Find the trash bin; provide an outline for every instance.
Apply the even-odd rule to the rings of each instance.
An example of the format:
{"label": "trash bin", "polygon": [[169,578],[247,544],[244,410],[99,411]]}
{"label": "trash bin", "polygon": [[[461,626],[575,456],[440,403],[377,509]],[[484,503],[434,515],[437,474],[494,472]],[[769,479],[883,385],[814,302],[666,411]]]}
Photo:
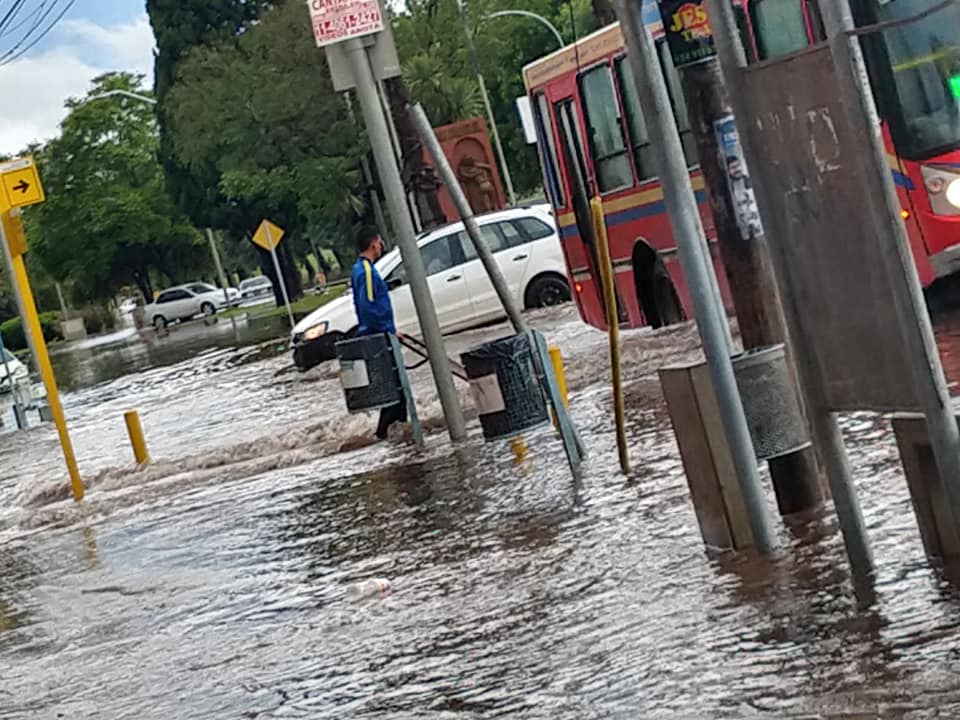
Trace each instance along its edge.
{"label": "trash bin", "polygon": [[337,343],[335,347],[340,366],[340,376],[348,410],[352,413],[376,410],[399,403],[402,390],[390,337],[385,334],[376,334],[357,338]]}
{"label": "trash bin", "polygon": [[513,437],[527,431],[546,425],[551,421],[548,407],[536,373],[529,335],[517,335],[493,341],[467,351],[460,356],[470,382],[471,391],[479,416],[485,439],[489,441]]}
{"label": "trash bin", "polygon": [[767,460],[801,450],[811,445],[808,430],[789,367],[784,344],[753,349],[732,357],[733,367],[744,410],[758,460]]}

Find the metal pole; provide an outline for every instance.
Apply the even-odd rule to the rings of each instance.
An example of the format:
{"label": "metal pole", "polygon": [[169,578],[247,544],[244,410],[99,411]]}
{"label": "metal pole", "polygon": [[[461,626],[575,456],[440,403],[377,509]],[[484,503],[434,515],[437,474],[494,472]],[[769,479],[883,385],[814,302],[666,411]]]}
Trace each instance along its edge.
{"label": "metal pole", "polygon": [[697,323],[715,392],[725,436],[730,450],[756,548],[761,554],[770,554],[776,543],[760,481],[755,453],[729,355],[728,330],[721,308],[716,308],[716,299],[708,273],[713,272],[702,252],[704,232],[667,90],[653,41],[640,21],[639,6],[629,0],[615,2],[641,104],[647,111],[645,115],[651,135],[656,163],[664,193],[666,206],[695,308]]}
{"label": "metal pole", "polygon": [[424,266],[405,199],[403,184],[390,144],[389,131],[379,103],[375,79],[370,68],[366,49],[361,41],[355,39],[344,42],[344,48],[352,66],[357,93],[384,192],[396,232],[396,238],[406,271],[439,397],[445,416],[451,441],[458,442],[466,438],[466,428],[436,313],[431,296]]}
{"label": "metal pole", "polygon": [[842,99],[854,127],[869,139],[871,153],[863,161],[868,167],[865,197],[877,217],[892,231],[891,242],[881,243],[878,248],[888,274],[898,291],[892,299],[898,315],[908,355],[912,358],[920,404],[925,416],[932,449],[955,523],[960,527],[960,433],[945,378],[935,338],[907,236],[889,167],[858,38],[852,34],[854,23],[847,0],[824,0],[822,12],[831,52],[834,60]]}
{"label": "metal pole", "polygon": [[[396,158],[398,167],[403,168],[404,164],[403,151],[386,87],[384,82],[378,80],[377,87],[380,100],[390,133],[391,140]],[[415,192],[411,191],[406,193],[408,203],[415,229],[419,234],[423,229],[423,224],[420,215]]]}
{"label": "metal pole", "polygon": [[483,20],[509,16],[518,16],[530,18],[538,21],[548,28],[556,39],[560,48],[563,48],[566,44],[561,34],[553,24],[543,16],[533,12],[521,10],[503,10],[486,15]]}
{"label": "metal pole", "polygon": [[278,244],[273,240],[272,233],[269,224],[265,224],[265,230],[275,271],[281,290],[290,323],[291,330],[295,327],[296,323],[293,315],[285,278],[280,265],[276,249]]}
{"label": "metal pole", "polygon": [[526,333],[528,329],[515,296],[509,289],[498,263],[484,240],[469,203],[421,105],[417,104],[410,110],[413,122],[426,148],[432,157],[441,179],[445,184],[464,223],[466,231],[472,242],[490,280],[517,334]]}
{"label": "metal pole", "polygon": [[[842,436],[835,415],[826,408],[816,370],[804,348],[804,338],[796,319],[803,308],[799,308],[786,280],[791,272],[775,242],[769,245],[771,260],[780,285],[787,329],[796,351],[794,356],[802,390],[807,403],[808,418],[815,443],[824,467],[851,567],[855,574],[867,576],[873,571],[873,557]],[[730,88],[730,99],[736,118],[752,118],[741,87],[743,80],[742,73],[747,63],[732,5],[728,0],[705,0],[722,68]],[[764,158],[756,152],[750,132],[740,134],[740,140],[748,166],[755,169],[761,166]],[[762,219],[773,217],[764,186],[759,183],[754,185]]]}
{"label": "metal pole", "polygon": [[507,192],[509,204],[514,207],[517,203],[512,178],[500,138],[485,82],[479,67],[479,63],[475,45],[468,21],[465,0],[458,0],[459,7],[468,53],[473,71],[478,83],[490,127],[490,131],[502,170]]}
{"label": "metal pole", "polygon": [[69,320],[69,313],[62,290],[61,284],[56,281],[55,286],[59,302],[63,316],[65,320]]}
{"label": "metal pole", "polygon": [[[373,177],[367,155],[363,154],[360,159],[361,170],[364,178],[364,182],[365,186],[368,190],[369,197],[373,208],[375,221],[385,239],[389,234],[389,227],[387,226],[379,196],[374,187]],[[356,125],[356,120],[351,98],[349,93],[343,94],[345,100],[349,117]]]}
{"label": "metal pole", "polygon": [[211,252],[222,288],[226,306],[229,308],[230,303],[229,294],[227,289],[228,283],[221,261],[214,233],[211,228],[207,228],[206,232],[208,237]]}

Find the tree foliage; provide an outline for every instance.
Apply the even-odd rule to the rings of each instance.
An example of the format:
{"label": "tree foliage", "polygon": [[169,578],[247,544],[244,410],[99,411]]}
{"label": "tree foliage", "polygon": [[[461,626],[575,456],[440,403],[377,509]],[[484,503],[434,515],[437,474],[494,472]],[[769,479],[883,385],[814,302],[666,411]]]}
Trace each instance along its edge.
{"label": "tree foliage", "polygon": [[152,289],[151,277],[159,275],[174,281],[205,267],[208,261],[202,239],[164,190],[163,171],[156,158],[159,138],[153,110],[143,102],[117,97],[90,102],[93,97],[112,90],[138,91],[144,78],[124,72],[99,76],[85,98],[66,102],[70,112],[61,125],[61,135],[39,151],[38,160],[48,196],[47,201],[27,212],[32,255],[53,278],[72,285],[76,299],[93,300],[107,299],[125,285],[136,284],[148,298]]}

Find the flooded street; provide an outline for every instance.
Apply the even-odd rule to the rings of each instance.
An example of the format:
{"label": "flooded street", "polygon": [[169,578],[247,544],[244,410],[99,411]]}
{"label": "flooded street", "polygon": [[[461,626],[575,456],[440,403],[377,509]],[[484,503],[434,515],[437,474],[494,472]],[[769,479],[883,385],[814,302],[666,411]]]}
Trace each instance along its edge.
{"label": "flooded street", "polygon": [[[870,413],[845,417],[844,426],[878,568],[875,597],[856,599],[832,511],[791,531],[781,527],[782,550],[771,564],[742,558],[710,560],[704,550],[656,372],[660,366],[695,356],[698,344],[694,326],[623,334],[632,478],[618,474],[605,335],[583,325],[570,306],[532,315],[532,321],[567,357],[572,413],[590,452],[579,483],[569,473],[561,444],[548,429],[527,436],[528,454],[516,457],[506,443],[484,444],[471,410],[469,443],[450,447],[426,367],[412,373],[420,412],[431,432],[422,455],[402,443],[369,445],[375,418],[348,415],[332,364],[298,375],[285,352],[245,339],[239,349],[227,327],[213,329],[224,342],[190,344],[188,327],[181,338],[121,351],[93,348],[75,364],[65,404],[89,497],[81,506],[70,500],[55,434],[51,426],[0,437],[0,716],[8,718],[621,718],[750,718],[754,717],[923,718],[960,716],[960,592],[926,561],[888,420]],[[132,407],[140,411],[154,464],[136,472],[121,416]],[[949,373],[960,356],[960,320],[951,316],[937,323]],[[360,600],[347,597],[348,586],[371,577],[391,580],[391,595]],[[508,332],[499,326],[452,337],[450,354]]]}

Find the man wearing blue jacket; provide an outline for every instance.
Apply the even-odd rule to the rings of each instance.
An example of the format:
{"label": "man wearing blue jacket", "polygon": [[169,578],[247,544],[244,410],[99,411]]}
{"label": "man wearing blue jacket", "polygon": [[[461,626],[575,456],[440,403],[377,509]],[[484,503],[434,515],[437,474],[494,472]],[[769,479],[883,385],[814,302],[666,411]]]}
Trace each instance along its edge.
{"label": "man wearing blue jacket", "polygon": [[[351,282],[354,304],[358,320],[358,335],[372,335],[384,333],[399,335],[396,329],[392,306],[387,285],[375,267],[375,263],[384,254],[385,248],[379,233],[375,228],[365,227],[357,234],[357,246],[359,257],[352,270]],[[401,391],[398,404],[384,408],[381,412],[376,435],[381,440],[387,439],[389,427],[396,422],[407,422],[407,409],[405,399]]]}

